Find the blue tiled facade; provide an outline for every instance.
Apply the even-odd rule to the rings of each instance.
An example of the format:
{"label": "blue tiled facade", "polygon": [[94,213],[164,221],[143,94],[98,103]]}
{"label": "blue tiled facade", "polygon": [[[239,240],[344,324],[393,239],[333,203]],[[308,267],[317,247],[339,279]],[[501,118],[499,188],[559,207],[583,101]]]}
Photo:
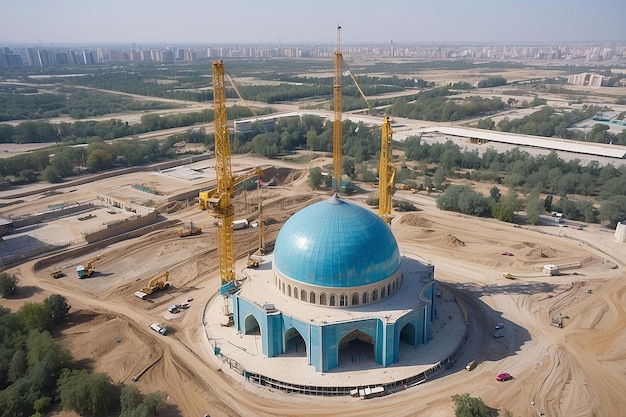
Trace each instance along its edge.
{"label": "blue tiled facade", "polygon": [[[402,261],[397,243],[388,225],[369,210],[334,196],[328,200],[314,204],[298,212],[285,223],[276,240],[272,273],[315,287],[320,291],[365,286],[381,282],[381,288],[386,285],[383,281],[396,277],[401,273]],[[374,361],[385,367],[399,361],[400,342],[415,346],[428,342],[435,298],[434,266],[425,265],[416,272],[412,272],[409,279],[423,284],[410,286],[416,293],[409,296],[410,305],[403,314],[397,315],[391,320],[373,310],[359,318],[358,313],[353,320],[323,321],[309,312],[300,317],[280,311],[280,306],[267,308],[236,293],[231,296],[234,326],[243,334],[261,333],[263,355],[269,358],[285,353],[304,341],[307,363],[321,373],[339,366],[340,346],[356,337],[367,339],[373,346]],[[291,303],[306,302],[304,298],[283,289],[281,296],[288,296]],[[333,307],[318,304],[321,316],[325,316],[324,309]],[[393,303],[394,296],[387,290],[389,301]],[[398,285],[409,285],[401,279],[397,279]]]}
{"label": "blue tiled facade", "polygon": [[[290,348],[286,336],[292,328],[305,340],[308,364],[313,366],[319,372],[324,372],[337,367],[339,359],[339,346],[342,339],[355,331],[359,331],[371,337],[374,342],[375,362],[385,367],[399,361],[399,346],[401,342],[414,346],[428,342],[432,313],[432,301],[419,308],[409,311],[394,322],[388,323],[381,317],[370,318],[330,324],[312,323],[309,318],[298,318],[289,316],[279,311],[267,312],[261,307],[235,294],[233,298],[233,314],[235,321],[235,327],[245,334],[252,330],[258,325],[262,338],[262,349],[264,355],[271,358],[284,353]],[[426,286],[422,296],[434,296],[434,280]]]}

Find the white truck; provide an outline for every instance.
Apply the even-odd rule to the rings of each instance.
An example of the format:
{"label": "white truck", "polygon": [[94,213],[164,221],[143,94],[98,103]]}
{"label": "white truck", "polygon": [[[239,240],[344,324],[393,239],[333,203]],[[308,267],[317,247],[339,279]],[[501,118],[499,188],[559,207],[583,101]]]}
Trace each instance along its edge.
{"label": "white truck", "polygon": [[158,324],[154,323],[150,325],[150,327],[151,329],[161,334],[162,335],[167,335],[167,328],[161,326]]}
{"label": "white truck", "polygon": [[232,226],[234,230],[239,230],[247,228],[249,225],[247,220],[246,219],[242,219],[240,220],[236,220],[232,221]]}

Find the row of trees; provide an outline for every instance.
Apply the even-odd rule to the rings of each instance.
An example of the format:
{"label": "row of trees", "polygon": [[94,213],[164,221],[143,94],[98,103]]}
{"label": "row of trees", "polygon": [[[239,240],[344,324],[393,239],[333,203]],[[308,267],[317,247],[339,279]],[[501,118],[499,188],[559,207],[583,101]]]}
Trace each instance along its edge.
{"label": "row of trees", "polygon": [[0,89],[0,121],[17,120],[23,119],[31,120],[51,118],[68,115],[75,119],[81,119],[87,117],[99,116],[116,112],[152,110],[171,108],[173,104],[153,101],[138,101],[121,95],[105,93],[100,91],[65,87],[54,87],[52,91],[46,88],[34,88],[24,89],[8,85]]}
{"label": "row of trees", "polygon": [[[489,148],[481,156],[477,151],[461,152],[457,145],[449,141],[445,143],[423,143],[420,137],[411,137],[396,146],[405,150],[405,157],[409,160],[422,161],[422,167],[419,173],[404,166],[398,170],[397,178],[400,183],[424,177],[424,186],[445,189],[448,179],[462,177],[474,181],[486,181],[502,183],[512,190],[516,190],[530,196],[544,194],[559,196],[559,209],[567,218],[590,222],[607,221],[610,227],[615,227],[616,223],[626,219],[626,166],[622,165],[618,168],[610,164],[602,166],[595,160],[583,166],[577,158],[566,162],[553,152],[547,155],[533,156],[517,148],[501,153]],[[509,208],[503,211],[497,206],[495,212],[493,204],[499,202],[479,198],[479,194],[463,187],[460,191],[455,189],[441,203],[443,209],[450,209],[478,215],[490,215],[503,220],[511,218],[510,213],[527,208],[524,204],[517,202],[515,198],[505,201]],[[576,198],[568,199],[567,195],[590,197],[586,199]],[[599,201],[599,210],[593,205],[595,200]],[[429,164],[437,167],[429,170]]]}
{"label": "row of trees", "polygon": [[601,123],[596,124],[588,133],[575,129],[570,129],[573,125],[594,116],[603,109],[597,106],[585,106],[580,110],[576,109],[569,112],[559,111],[549,106],[545,106],[537,111],[518,119],[503,118],[497,124],[490,119],[483,119],[478,122],[478,128],[546,137],[554,137],[599,143],[626,145],[626,129],[618,134],[609,133],[609,126]]}
{"label": "row of trees", "polygon": [[[49,123],[45,121],[27,121],[14,126],[6,124],[0,124],[0,143],[50,143],[63,142],[71,144],[85,143],[92,138],[98,137],[104,140],[110,140],[158,130],[189,126],[200,123],[211,123],[214,119],[214,111],[209,109],[198,112],[184,113],[163,116],[156,114],[148,114],[141,117],[140,122],[132,125],[125,123],[118,119],[112,119],[104,121],[86,121],[70,123],[62,122],[58,125]],[[240,106],[232,106],[227,109],[228,120],[249,117],[253,115],[249,108]],[[256,109],[257,114],[261,115],[271,112],[268,108]]]}
{"label": "row of trees", "polygon": [[458,93],[452,91],[447,87],[440,87],[434,89],[421,92],[415,98],[415,100],[409,101],[405,98],[398,98],[387,110],[388,114],[395,116],[421,120],[441,122],[456,121],[472,117],[482,116],[486,114],[491,114],[506,108],[506,104],[499,98],[486,99],[478,96],[469,97],[464,99],[455,100],[450,98]]}
{"label": "row of trees", "polygon": [[[89,372],[73,362],[70,352],[55,341],[50,332],[66,323],[71,308],[64,297],[55,293],[40,303],[25,303],[15,314],[0,305],[0,417],[31,416],[42,416],[58,405],[84,416],[105,416],[121,410],[120,417],[146,417],[164,404],[165,398],[164,394],[157,392],[142,396],[135,386],[117,386],[111,383],[110,379],[106,374]],[[9,297],[17,291],[18,280],[15,276],[2,272],[0,276],[0,289],[2,297]]]}

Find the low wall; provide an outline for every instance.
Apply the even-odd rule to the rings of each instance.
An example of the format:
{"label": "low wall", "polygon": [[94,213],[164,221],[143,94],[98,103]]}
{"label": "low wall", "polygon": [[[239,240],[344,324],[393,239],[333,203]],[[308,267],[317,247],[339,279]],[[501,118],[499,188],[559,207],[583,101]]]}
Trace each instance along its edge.
{"label": "low wall", "polygon": [[179,223],[179,220],[167,220],[137,229],[115,236],[107,238],[75,248],[61,252],[40,260],[35,263],[33,267],[35,271],[43,269],[66,259],[79,257],[97,250],[99,250],[109,245],[125,240],[139,237],[154,231],[167,229]]}
{"label": "low wall", "polygon": [[144,215],[133,217],[109,224],[103,229],[83,235],[87,243],[93,243],[108,239],[114,236],[124,234],[134,230],[143,228],[158,221],[158,212],[155,210]]}
{"label": "low wall", "polygon": [[66,206],[30,216],[14,220],[13,225],[14,228],[19,228],[44,222],[49,220],[71,215],[81,212],[93,210],[95,206],[93,202],[89,202],[85,203],[79,203],[70,206]]}

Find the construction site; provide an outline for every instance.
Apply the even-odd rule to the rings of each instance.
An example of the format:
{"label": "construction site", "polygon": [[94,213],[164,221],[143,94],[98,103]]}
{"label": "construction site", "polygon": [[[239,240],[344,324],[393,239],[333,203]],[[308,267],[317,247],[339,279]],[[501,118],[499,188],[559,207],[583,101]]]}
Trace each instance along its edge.
{"label": "construction site", "polygon": [[[484,400],[490,407],[520,415],[588,416],[620,415],[626,383],[623,349],[626,285],[623,279],[626,257],[623,244],[598,225],[564,231],[556,224],[527,227],[437,210],[434,195],[395,189],[395,168],[391,163],[393,129],[388,118],[381,117],[382,130],[379,186],[360,185],[360,192],[347,197],[341,172],[341,42],[338,28],[335,63],[333,153],[317,157],[304,166],[292,162],[231,155],[226,107],[224,61],[214,61],[215,156],[100,177],[52,187],[26,187],[18,193],[1,192],[3,217],[10,218],[11,233],[0,242],[2,267],[17,276],[24,291],[19,299],[2,300],[2,305],[14,309],[52,294],[62,294],[72,306],[73,324],[61,331],[60,340],[78,360],[91,360],[95,371],[106,372],[114,383],[136,384],[142,392],[164,391],[169,405],[158,415],[177,416],[428,415],[438,417],[454,415],[450,396],[467,392]],[[317,165],[333,175],[333,189],[314,191],[307,185],[307,170]],[[392,195],[414,203],[420,211],[403,213],[392,210]],[[503,386],[494,377],[505,370],[514,377]],[[378,195],[380,205],[374,209],[364,204],[369,195]],[[252,192],[239,187],[246,181],[256,181]],[[501,335],[491,337],[496,322]]]}

